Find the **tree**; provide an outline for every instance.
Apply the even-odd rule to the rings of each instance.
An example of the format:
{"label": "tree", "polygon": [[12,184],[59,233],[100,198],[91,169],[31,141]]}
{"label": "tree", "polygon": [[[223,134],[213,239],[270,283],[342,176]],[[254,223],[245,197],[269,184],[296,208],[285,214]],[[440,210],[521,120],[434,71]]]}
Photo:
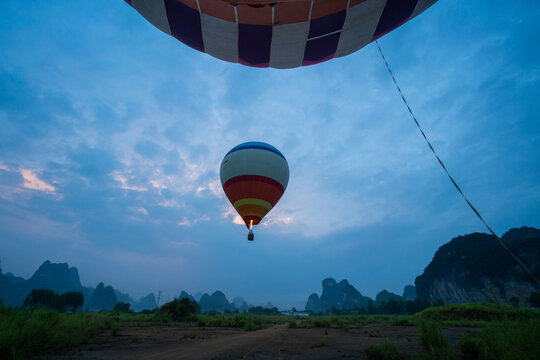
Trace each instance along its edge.
{"label": "tree", "polygon": [[174,300],[161,306],[158,311],[159,313],[170,314],[172,321],[182,321],[186,320],[193,314],[200,312],[200,308],[198,304],[188,298],[183,298],[179,300],[175,298]]}
{"label": "tree", "polygon": [[117,303],[114,308],[114,310],[121,312],[130,312],[130,306],[132,306],[128,303],[122,302],[117,302]]}
{"label": "tree", "polygon": [[68,292],[64,294],[63,293],[65,308],[70,310],[75,311],[80,307],[84,306],[84,297],[82,293],[80,292]]}
{"label": "tree", "polygon": [[417,297],[414,301],[408,300],[405,304],[405,306],[407,313],[411,315],[422,311],[427,308],[431,306],[431,303],[426,299],[420,299]]}
{"label": "tree", "polygon": [[376,314],[377,312],[377,308],[375,304],[374,304],[372,299],[369,299],[368,302],[367,313],[370,314]]}
{"label": "tree", "polygon": [[540,308],[540,293],[536,292],[532,292],[529,298],[530,305],[535,308]]}
{"label": "tree", "polygon": [[519,307],[520,299],[516,296],[514,296],[509,299],[509,300],[511,304],[515,307]]}
{"label": "tree", "polygon": [[64,297],[59,295],[52,290],[48,289],[41,288],[39,289],[33,289],[23,302],[23,306],[27,308],[47,308],[59,311],[63,311],[65,308],[65,301]]}
{"label": "tree", "polygon": [[404,304],[402,300],[398,301],[394,299],[390,299],[387,303],[383,302],[381,305],[381,312],[387,314],[398,314],[404,311]]}

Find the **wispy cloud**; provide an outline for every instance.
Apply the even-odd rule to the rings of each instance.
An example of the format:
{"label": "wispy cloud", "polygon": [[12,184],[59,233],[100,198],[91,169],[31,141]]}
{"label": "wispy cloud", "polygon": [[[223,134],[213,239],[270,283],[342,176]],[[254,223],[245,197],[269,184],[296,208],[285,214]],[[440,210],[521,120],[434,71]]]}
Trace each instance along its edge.
{"label": "wispy cloud", "polygon": [[38,178],[36,171],[31,170],[27,169],[20,169],[20,172],[23,177],[24,181],[23,185],[25,188],[51,193],[55,193],[55,187]]}
{"label": "wispy cloud", "polygon": [[143,207],[132,207],[131,209],[132,211],[146,215],[148,215],[148,211]]}
{"label": "wispy cloud", "polygon": [[120,173],[116,171],[112,173],[112,175],[113,179],[120,183],[120,188],[124,190],[128,190],[142,192],[147,191],[147,188],[143,186],[139,186],[129,185],[128,182],[128,178],[124,175],[120,174]]}

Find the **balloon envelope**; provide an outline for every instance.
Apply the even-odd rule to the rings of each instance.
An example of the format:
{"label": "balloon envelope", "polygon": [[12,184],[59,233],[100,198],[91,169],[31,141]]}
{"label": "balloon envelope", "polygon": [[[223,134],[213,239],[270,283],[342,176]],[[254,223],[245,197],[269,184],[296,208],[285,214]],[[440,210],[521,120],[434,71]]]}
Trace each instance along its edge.
{"label": "balloon envelope", "polygon": [[125,0],[154,26],[191,47],[226,61],[257,67],[290,68],[314,64],[350,54],[354,52],[413,18],[434,4],[437,0],[236,0],[232,1],[218,0]]}
{"label": "balloon envelope", "polygon": [[248,228],[252,220],[256,226],[268,212],[272,209],[282,196],[287,186],[289,178],[289,169],[287,161],[281,152],[271,145],[261,142],[246,142],[235,147],[228,152],[221,163],[220,172],[221,182],[226,195],[233,206],[242,218]]}

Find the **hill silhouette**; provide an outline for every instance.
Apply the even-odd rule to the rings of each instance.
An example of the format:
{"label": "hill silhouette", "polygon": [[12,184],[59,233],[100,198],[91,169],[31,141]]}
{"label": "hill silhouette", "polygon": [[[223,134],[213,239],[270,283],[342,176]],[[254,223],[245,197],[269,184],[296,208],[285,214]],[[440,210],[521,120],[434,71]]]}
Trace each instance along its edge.
{"label": "hill silhouette", "polygon": [[[445,303],[492,302],[510,303],[510,298],[517,297],[524,303],[533,291],[540,291],[538,284],[526,273],[492,235],[481,233],[474,233],[455,238],[438,249],[432,260],[421,275],[417,277],[415,283],[419,297],[433,301],[440,299]],[[513,228],[503,235],[502,239],[511,250],[524,262],[537,278],[540,277],[540,230],[530,227]]]}

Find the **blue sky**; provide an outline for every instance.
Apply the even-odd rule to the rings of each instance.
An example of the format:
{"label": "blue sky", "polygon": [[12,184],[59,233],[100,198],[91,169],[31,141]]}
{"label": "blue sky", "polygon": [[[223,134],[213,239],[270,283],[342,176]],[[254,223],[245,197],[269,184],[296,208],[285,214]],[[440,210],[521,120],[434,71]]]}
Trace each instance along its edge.
{"label": "blue sky", "polygon": [[[421,273],[438,247],[458,235],[485,230],[446,177],[411,120],[373,43],[350,56],[313,66],[289,70],[259,69],[223,62],[192,49],[154,28],[123,1],[7,1],[0,2],[0,168],[0,257],[2,269],[28,278],[45,259],[77,266],[84,285],[95,286],[101,281],[136,297],[161,290],[165,299],[178,295],[181,290],[209,292],[222,289],[230,300],[239,294],[252,304],[271,302],[281,307],[303,307],[310,292],[320,292],[323,277],[346,278],[363,294],[374,297],[382,288],[398,293]],[[452,174],[494,230],[501,235],[511,227],[540,225],[540,86],[539,7],[532,1],[477,1],[466,4],[444,0],[379,41],[403,91],[429,138]],[[235,224],[235,213],[223,194],[219,180],[219,164],[231,147],[250,140],[267,142],[279,148],[289,162],[291,178],[283,198],[256,230],[256,241],[247,243],[245,226]]]}

